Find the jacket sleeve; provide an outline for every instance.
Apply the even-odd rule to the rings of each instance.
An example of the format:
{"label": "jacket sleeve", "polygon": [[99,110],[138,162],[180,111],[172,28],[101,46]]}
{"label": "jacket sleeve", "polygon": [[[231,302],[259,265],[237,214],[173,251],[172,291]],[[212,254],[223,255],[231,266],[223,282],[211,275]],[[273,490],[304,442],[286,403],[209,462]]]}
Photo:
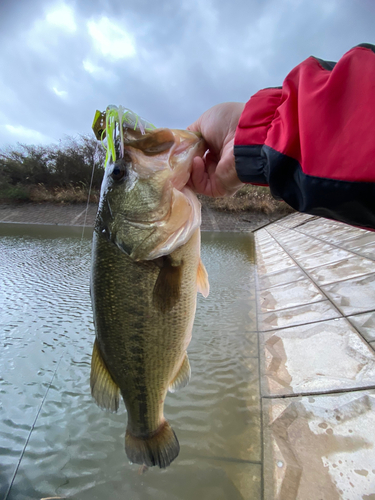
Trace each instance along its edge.
{"label": "jacket sleeve", "polygon": [[274,198],[282,199],[298,211],[334,219],[358,226],[375,229],[375,46],[364,44],[352,49],[341,58],[338,63],[329,62],[310,57],[291,71],[280,88],[264,89],[255,94],[246,105],[237,127],[234,149],[237,173],[241,181],[254,184],[269,185]]}

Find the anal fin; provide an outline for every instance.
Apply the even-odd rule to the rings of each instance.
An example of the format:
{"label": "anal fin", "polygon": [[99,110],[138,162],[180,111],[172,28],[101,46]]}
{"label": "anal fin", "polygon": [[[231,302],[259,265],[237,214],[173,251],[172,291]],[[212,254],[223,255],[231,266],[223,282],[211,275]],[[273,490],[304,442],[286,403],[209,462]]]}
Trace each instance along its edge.
{"label": "anal fin", "polygon": [[189,361],[187,353],[185,357],[181,366],[177,374],[169,386],[168,390],[172,393],[188,385],[191,375],[191,370]]}
{"label": "anal fin", "polygon": [[200,259],[197,274],[197,289],[206,299],[209,294],[209,287],[208,274],[202,261]]}
{"label": "anal fin", "polygon": [[119,409],[119,403],[120,391],[118,386],[113,380],[102,358],[97,341],[95,339],[92,356],[90,380],[91,393],[99,407],[115,412]]}

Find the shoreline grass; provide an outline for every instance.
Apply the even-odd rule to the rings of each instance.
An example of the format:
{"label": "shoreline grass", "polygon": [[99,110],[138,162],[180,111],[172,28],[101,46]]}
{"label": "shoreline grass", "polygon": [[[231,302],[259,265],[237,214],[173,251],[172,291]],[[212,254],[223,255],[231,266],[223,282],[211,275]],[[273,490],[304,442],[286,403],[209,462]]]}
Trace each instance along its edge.
{"label": "shoreline grass", "polygon": [[[24,185],[8,186],[0,190],[0,203],[13,204],[35,203],[38,204],[46,203],[59,204],[79,204],[88,202],[89,189],[85,186],[73,186],[48,188],[42,184],[25,186]],[[99,203],[99,189],[92,189],[90,195],[89,203]]]}
{"label": "shoreline grass", "polygon": [[221,198],[212,198],[204,196],[199,196],[201,203],[208,205],[211,209],[224,212],[235,213],[247,212],[252,213],[262,213],[268,215],[276,215],[274,214],[286,215],[295,211],[295,210],[283,201],[279,201],[273,198],[269,188],[264,186],[244,185],[234,196]]}

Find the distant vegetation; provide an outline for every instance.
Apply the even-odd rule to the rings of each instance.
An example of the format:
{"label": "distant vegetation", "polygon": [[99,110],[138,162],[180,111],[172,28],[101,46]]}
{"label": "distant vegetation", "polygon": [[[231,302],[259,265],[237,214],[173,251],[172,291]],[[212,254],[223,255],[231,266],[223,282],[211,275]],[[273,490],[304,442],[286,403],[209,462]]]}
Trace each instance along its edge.
{"label": "distant vegetation", "polygon": [[[58,145],[40,146],[21,144],[14,148],[8,148],[0,151],[0,202],[25,202],[82,203],[87,201],[91,177],[94,165],[94,171],[90,202],[94,203],[98,201],[100,187],[104,171],[105,149],[95,138],[88,136],[80,136],[76,138],[68,137]],[[269,188],[247,185],[238,191],[234,197],[212,199],[200,196],[201,202],[217,210],[231,212],[258,212],[268,214],[280,213],[285,214],[293,211],[286,203],[277,201],[271,196]]]}
{"label": "distant vegetation", "polygon": [[208,204],[211,208],[220,211],[236,213],[241,212],[263,213],[269,215],[276,214],[285,215],[295,211],[283,201],[279,201],[273,198],[268,187],[258,186],[254,186],[249,184],[241,188],[233,197],[217,198],[210,198],[204,197],[204,200],[200,198],[202,202]]}
{"label": "distant vegetation", "polygon": [[91,202],[95,202],[98,198],[98,191],[103,177],[105,152],[101,144],[94,138],[87,136],[80,136],[76,138],[68,137],[59,143],[48,146],[40,146],[19,144],[15,147],[0,150],[0,200],[7,201],[57,202],[64,203],[84,202],[87,200],[92,172],[94,167]]}

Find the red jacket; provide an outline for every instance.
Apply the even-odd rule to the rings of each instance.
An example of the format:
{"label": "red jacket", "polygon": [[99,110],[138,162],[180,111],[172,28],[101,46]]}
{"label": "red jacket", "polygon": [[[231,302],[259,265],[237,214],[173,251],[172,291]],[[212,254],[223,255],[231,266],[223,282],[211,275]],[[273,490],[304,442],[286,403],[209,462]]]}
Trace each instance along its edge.
{"label": "red jacket", "polygon": [[280,88],[270,88],[259,91],[247,103],[240,119],[236,133],[234,149],[238,176],[244,182],[269,186],[274,197],[284,200],[298,211],[334,219],[362,227],[375,228],[375,45],[363,44],[350,50],[336,63],[324,61],[311,56],[291,71]]}

